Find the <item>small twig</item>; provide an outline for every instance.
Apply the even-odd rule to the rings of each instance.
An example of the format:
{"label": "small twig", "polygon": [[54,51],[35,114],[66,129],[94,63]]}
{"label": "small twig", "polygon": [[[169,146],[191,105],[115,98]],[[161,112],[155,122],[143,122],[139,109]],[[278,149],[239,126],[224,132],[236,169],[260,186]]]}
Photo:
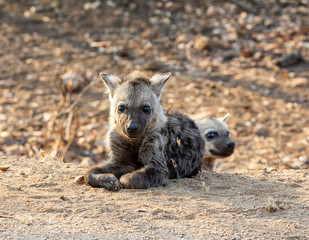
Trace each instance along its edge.
{"label": "small twig", "polygon": [[58,150],[61,144],[62,140],[62,135],[60,132],[57,136],[57,137],[54,144],[53,143],[53,148],[52,146],[53,150],[51,156],[54,157],[56,157],[58,154]]}
{"label": "small twig", "polygon": [[56,114],[54,114],[54,118],[51,121],[52,125],[51,123],[51,132],[54,132],[55,127],[57,118],[60,116],[60,112],[61,112],[65,105],[65,97],[63,91],[62,92],[60,102],[60,103],[57,110],[56,109]]}
{"label": "small twig", "polygon": [[22,190],[21,187],[13,187],[8,184],[2,183],[0,183],[0,185],[2,185],[8,187],[10,189],[17,190],[21,191],[19,190]]}
{"label": "small twig", "polygon": [[0,218],[8,218],[12,219],[15,217],[7,215],[7,213],[1,213],[0,216]]}
{"label": "small twig", "polygon": [[0,215],[0,218],[8,218],[13,219],[15,217],[10,216]]}
{"label": "small twig", "polygon": [[66,141],[69,141],[70,137],[71,121],[72,122],[73,115],[73,111],[70,111],[68,117],[67,116],[66,126],[64,138]]}
{"label": "small twig", "polygon": [[[68,134],[67,132],[69,138],[67,143],[62,151],[60,158],[60,159],[64,159],[65,155],[67,152],[69,148],[72,144],[77,134],[78,124],[79,126],[78,112],[76,111],[73,112],[74,116],[74,121],[71,128],[71,123],[72,122],[67,122],[68,126],[67,125],[68,132]],[[71,129],[71,132],[70,130]]]}
{"label": "small twig", "polygon": [[65,98],[64,93],[61,87],[62,86],[60,86],[62,94],[61,95],[60,101],[57,109],[53,114],[53,115],[50,121],[48,122],[47,127],[46,141],[46,145],[48,140],[49,139],[50,139],[52,135],[55,131],[56,123],[57,119],[60,115],[60,113],[64,107],[65,105]]}
{"label": "small twig", "polygon": [[0,185],[1,185],[8,187],[12,187],[10,186],[9,185],[4,183],[0,183]]}
{"label": "small twig", "polygon": [[[72,97],[70,87],[67,90],[60,82],[61,97],[57,109],[54,113],[50,123],[48,127],[47,135],[48,139],[53,137],[54,141],[52,145],[52,156],[56,156],[60,154],[60,159],[63,159],[69,148],[74,141],[76,137],[78,129],[79,123],[78,118],[77,105],[80,101],[83,95],[94,85],[99,81],[97,80],[91,82],[85,87],[82,90],[76,97],[72,104]],[[55,128],[58,127],[58,129]]]}

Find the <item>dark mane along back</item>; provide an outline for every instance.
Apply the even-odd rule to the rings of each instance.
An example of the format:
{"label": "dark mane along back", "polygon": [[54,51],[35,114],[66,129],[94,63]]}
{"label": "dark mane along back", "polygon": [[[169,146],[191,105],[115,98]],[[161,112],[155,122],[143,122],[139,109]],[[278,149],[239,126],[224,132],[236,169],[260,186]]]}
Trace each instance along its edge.
{"label": "dark mane along back", "polygon": [[184,114],[177,112],[171,112],[167,112],[168,120],[166,127],[166,132],[168,136],[168,141],[166,149],[166,153],[168,158],[168,164],[170,172],[170,178],[188,177],[196,175],[201,169],[203,156],[204,152],[205,143],[203,138],[200,133],[194,121]]}

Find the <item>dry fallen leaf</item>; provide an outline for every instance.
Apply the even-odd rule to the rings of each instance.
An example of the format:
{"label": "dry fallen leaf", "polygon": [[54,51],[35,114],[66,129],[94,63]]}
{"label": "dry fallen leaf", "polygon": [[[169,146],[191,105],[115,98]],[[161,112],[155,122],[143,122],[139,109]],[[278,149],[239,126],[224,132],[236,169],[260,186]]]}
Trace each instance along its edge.
{"label": "dry fallen leaf", "polygon": [[0,166],[0,170],[3,171],[5,171],[9,169],[11,167],[9,166]]}

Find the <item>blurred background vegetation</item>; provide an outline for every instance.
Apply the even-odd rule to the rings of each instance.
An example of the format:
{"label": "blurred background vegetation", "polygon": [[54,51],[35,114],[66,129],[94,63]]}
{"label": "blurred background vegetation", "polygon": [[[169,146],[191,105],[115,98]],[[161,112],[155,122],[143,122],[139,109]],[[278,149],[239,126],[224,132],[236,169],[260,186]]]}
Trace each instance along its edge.
{"label": "blurred background vegetation", "polygon": [[103,160],[105,156],[104,135],[108,127],[108,102],[103,85],[98,78],[100,71],[121,76],[135,69],[173,73],[173,77],[166,87],[163,100],[168,107],[187,113],[197,119],[209,116],[222,116],[229,111],[232,116],[229,122],[232,137],[237,143],[235,153],[227,159],[222,160],[219,171],[247,170],[263,169],[268,167],[293,169],[308,168],[309,164],[309,18],[309,0],[237,0],[171,1],[113,0],[80,1],[74,0],[60,1],[30,0],[26,1],[0,0],[0,157],[15,155],[38,156],[50,153],[66,160],[91,165]]}

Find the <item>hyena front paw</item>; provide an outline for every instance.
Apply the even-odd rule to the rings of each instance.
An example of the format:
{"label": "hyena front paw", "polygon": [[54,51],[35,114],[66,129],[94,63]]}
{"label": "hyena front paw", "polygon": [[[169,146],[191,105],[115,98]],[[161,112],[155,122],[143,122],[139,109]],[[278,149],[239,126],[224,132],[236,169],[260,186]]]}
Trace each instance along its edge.
{"label": "hyena front paw", "polygon": [[120,181],[118,179],[115,175],[111,174],[93,174],[92,177],[95,182],[97,186],[95,187],[102,187],[108,189],[106,190],[114,191],[118,191],[121,187]]}
{"label": "hyena front paw", "polygon": [[124,175],[120,178],[120,182],[124,188],[131,189],[147,189],[151,186],[150,185],[148,181],[146,181],[144,174],[143,174],[139,172],[133,172]]}

